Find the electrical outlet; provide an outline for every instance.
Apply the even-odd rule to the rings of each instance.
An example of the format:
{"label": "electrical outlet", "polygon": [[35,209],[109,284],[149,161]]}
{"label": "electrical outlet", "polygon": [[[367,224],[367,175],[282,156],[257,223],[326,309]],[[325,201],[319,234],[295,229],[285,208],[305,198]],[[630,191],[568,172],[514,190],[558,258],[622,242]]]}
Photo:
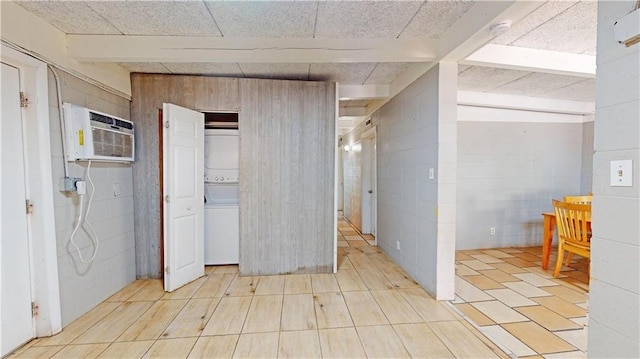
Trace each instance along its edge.
{"label": "electrical outlet", "polygon": [[400,241],[396,241],[396,244],[397,250],[400,250]]}
{"label": "electrical outlet", "polygon": [[490,229],[490,233],[491,235],[495,235],[496,233],[496,229],[495,227],[491,227]]}

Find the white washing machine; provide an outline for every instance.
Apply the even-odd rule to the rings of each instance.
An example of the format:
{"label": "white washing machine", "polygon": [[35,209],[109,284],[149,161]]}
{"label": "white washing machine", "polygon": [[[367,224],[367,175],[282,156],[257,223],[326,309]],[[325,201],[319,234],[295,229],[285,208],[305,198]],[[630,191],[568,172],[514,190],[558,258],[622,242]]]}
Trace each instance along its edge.
{"label": "white washing machine", "polygon": [[239,263],[239,214],[238,191],[238,184],[219,184],[205,183],[204,227],[204,233],[205,241],[204,245],[205,265],[235,264]]}

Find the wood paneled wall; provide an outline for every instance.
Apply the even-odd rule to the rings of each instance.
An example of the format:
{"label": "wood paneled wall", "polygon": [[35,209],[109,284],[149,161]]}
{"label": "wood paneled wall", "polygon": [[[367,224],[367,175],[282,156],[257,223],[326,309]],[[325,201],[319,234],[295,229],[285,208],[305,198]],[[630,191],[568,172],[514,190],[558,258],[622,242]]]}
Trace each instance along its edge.
{"label": "wood paneled wall", "polygon": [[240,273],[244,275],[329,272],[333,271],[334,223],[334,196],[335,116],[335,85],[331,83],[269,80],[240,79],[241,107],[239,118],[240,140]]}
{"label": "wood paneled wall", "polygon": [[136,266],[138,278],[159,278],[162,274],[161,264],[159,159],[158,112],[164,102],[203,111],[239,111],[240,142],[240,270],[243,275],[266,274],[331,272],[333,267],[334,225],[335,87],[332,83],[224,78],[195,76],[133,74],[131,116],[136,125],[136,161],[133,167],[136,240]]}
{"label": "wood paneled wall", "polygon": [[161,259],[161,216],[160,207],[161,189],[159,179],[159,146],[158,113],[164,101],[188,108],[206,111],[239,111],[239,81],[234,78],[220,78],[200,76],[188,76],[131,74],[132,88],[131,117],[136,127],[136,160],[133,166],[135,236],[136,248],[136,278],[162,278]]}

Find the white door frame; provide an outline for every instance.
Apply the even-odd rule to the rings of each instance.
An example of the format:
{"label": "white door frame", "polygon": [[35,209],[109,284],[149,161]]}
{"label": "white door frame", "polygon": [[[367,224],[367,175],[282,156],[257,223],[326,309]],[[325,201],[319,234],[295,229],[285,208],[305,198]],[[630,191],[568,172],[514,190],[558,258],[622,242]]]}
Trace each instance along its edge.
{"label": "white door frame", "polygon": [[38,315],[35,320],[35,337],[47,336],[57,333],[62,329],[58,275],[55,220],[54,214],[53,183],[51,161],[49,110],[48,75],[47,64],[23,53],[2,44],[1,51],[1,58],[3,62],[20,69],[21,77],[21,87],[29,100],[28,105],[23,111],[25,126],[25,153],[26,191],[28,197],[34,205],[33,211],[28,220],[32,281],[32,299],[38,306]]}
{"label": "white door frame", "polygon": [[[375,234],[377,231],[377,204],[373,202],[377,200],[377,138],[377,126],[373,126],[361,134],[362,156],[361,166],[362,186],[362,225],[363,233],[368,234]],[[377,245],[377,235],[375,241]],[[374,192],[369,193],[370,189]]]}

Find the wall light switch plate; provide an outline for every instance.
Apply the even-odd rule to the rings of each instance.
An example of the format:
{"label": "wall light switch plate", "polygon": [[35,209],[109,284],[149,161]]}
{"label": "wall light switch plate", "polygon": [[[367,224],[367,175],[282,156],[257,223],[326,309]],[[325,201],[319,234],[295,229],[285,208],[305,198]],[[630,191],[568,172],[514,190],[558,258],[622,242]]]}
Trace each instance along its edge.
{"label": "wall light switch plate", "polygon": [[118,197],[121,196],[121,188],[119,183],[114,183],[113,186],[113,193],[114,197]]}
{"label": "wall light switch plate", "polygon": [[632,176],[633,176],[632,164],[632,160],[618,160],[610,162],[610,186],[629,187],[633,186]]}
{"label": "wall light switch plate", "polygon": [[434,168],[429,168],[428,173],[430,181],[431,180],[435,179]]}

